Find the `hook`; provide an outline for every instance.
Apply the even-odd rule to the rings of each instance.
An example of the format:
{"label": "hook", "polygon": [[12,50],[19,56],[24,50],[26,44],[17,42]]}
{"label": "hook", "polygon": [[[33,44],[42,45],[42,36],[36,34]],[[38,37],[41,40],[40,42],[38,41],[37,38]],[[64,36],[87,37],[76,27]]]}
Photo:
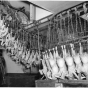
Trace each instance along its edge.
{"label": "hook", "polygon": [[55,48],[57,51],[57,46]]}
{"label": "hook", "polygon": [[73,44],[71,42],[70,44],[71,48],[73,48]]}
{"label": "hook", "polygon": [[52,50],[54,51],[54,47]]}
{"label": "hook", "polygon": [[70,10],[68,10],[67,12],[68,16],[70,14]]}
{"label": "hook", "polygon": [[77,7],[74,8],[76,15],[78,13],[77,8]]}

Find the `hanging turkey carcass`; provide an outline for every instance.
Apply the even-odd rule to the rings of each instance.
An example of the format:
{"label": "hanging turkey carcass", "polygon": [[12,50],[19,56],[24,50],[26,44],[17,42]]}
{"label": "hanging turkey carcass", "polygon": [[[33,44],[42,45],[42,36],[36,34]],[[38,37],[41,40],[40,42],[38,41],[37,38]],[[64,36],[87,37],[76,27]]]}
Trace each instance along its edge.
{"label": "hanging turkey carcass", "polygon": [[76,70],[73,58],[70,54],[69,50],[67,54],[66,47],[64,44],[65,56],[65,60],[68,67],[68,75],[69,79],[74,79],[74,75],[78,80],[78,75],[76,74]]}
{"label": "hanging turkey carcass", "polygon": [[51,67],[52,75],[52,79],[56,79],[57,74],[58,76],[59,69],[56,63],[55,51],[53,47],[52,54],[50,50],[49,52],[49,62]]}
{"label": "hanging turkey carcass", "polygon": [[57,46],[56,48],[56,52],[57,64],[59,68],[59,72],[57,77],[62,78],[60,79],[65,79],[65,76],[69,75],[68,74],[67,68],[65,62],[64,56],[64,52],[63,45],[61,47],[62,49],[63,57],[59,56],[57,49]]}
{"label": "hanging turkey carcass", "polygon": [[82,71],[86,77],[87,80],[88,78],[88,53],[87,52],[83,52],[83,48],[81,44],[82,43],[79,43],[80,47],[80,54],[81,60],[83,64],[82,69]]}
{"label": "hanging turkey carcass", "polygon": [[[81,79],[82,66],[81,57],[80,58],[81,51],[78,52],[80,53],[76,53],[74,49],[74,44],[70,44],[71,48],[72,56],[76,65],[76,70],[79,75],[79,79]],[[80,48],[80,50],[81,50],[81,49]]]}
{"label": "hanging turkey carcass", "polygon": [[46,60],[45,62],[46,57],[46,53],[44,51],[42,61],[43,69],[39,70],[40,74],[43,75],[42,79],[43,77],[44,79],[44,75],[46,79],[52,78],[48,76],[50,75],[47,75],[48,70],[47,67]]}

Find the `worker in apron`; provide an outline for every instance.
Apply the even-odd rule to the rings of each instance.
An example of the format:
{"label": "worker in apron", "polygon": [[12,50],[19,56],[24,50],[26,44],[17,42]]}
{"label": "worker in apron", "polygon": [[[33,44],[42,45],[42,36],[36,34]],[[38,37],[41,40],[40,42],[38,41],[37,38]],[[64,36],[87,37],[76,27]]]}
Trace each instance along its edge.
{"label": "worker in apron", "polygon": [[0,87],[4,85],[5,83],[5,79],[6,69],[5,71],[6,66],[4,57],[2,56],[3,50],[0,50]]}

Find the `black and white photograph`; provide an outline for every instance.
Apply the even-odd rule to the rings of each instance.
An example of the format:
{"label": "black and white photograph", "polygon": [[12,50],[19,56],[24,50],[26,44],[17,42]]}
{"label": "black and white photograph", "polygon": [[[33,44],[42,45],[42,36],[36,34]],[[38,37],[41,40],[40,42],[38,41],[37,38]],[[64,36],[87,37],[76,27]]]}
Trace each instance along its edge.
{"label": "black and white photograph", "polygon": [[44,87],[50,88],[49,87],[60,88],[71,87],[69,88],[76,87],[88,87],[88,1],[71,1],[55,0],[57,1],[51,0],[0,0],[0,87],[41,87],[39,88]]}

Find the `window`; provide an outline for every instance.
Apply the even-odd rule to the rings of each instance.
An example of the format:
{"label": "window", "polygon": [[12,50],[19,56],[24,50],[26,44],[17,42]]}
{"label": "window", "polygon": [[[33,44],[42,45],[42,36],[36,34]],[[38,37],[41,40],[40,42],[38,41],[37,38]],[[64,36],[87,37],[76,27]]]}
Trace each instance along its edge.
{"label": "window", "polygon": [[43,18],[52,14],[52,13],[43,9],[36,7],[36,20],[42,19]]}

